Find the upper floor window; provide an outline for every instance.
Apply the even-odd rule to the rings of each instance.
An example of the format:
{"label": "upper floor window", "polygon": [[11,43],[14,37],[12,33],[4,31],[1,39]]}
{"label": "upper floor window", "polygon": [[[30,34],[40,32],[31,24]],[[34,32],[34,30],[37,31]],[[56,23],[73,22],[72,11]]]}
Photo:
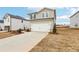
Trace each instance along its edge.
{"label": "upper floor window", "polygon": [[48,13],[46,13],[46,17],[48,17]]}
{"label": "upper floor window", "polygon": [[44,13],[42,13],[42,17],[44,18],[48,17],[48,13],[46,12]]}
{"label": "upper floor window", "polygon": [[32,18],[35,19],[36,17],[36,15],[34,14],[32,14]]}
{"label": "upper floor window", "polygon": [[42,13],[42,17],[44,18],[44,13]]}
{"label": "upper floor window", "polygon": [[32,15],[30,15],[30,19],[32,19]]}
{"label": "upper floor window", "polygon": [[35,20],[36,16],[34,13],[34,18]]}
{"label": "upper floor window", "polygon": [[36,17],[35,13],[34,15],[33,13],[30,17],[31,19],[35,19]]}

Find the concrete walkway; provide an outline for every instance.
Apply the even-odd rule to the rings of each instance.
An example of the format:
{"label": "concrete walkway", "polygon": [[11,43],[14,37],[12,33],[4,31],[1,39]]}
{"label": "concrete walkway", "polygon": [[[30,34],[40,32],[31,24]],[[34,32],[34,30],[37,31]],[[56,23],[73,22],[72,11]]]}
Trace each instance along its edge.
{"label": "concrete walkway", "polygon": [[30,49],[31,49],[45,37],[48,33],[38,32],[24,32],[26,33],[22,34],[10,37],[2,39],[0,39],[0,52],[22,52],[27,51],[25,52],[30,51]]}

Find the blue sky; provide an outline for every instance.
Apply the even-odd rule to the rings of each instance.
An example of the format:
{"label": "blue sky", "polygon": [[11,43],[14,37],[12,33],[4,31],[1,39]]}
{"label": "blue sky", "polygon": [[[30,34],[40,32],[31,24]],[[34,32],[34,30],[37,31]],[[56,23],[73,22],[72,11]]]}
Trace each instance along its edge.
{"label": "blue sky", "polygon": [[[2,17],[7,13],[14,14],[12,15],[17,15],[21,16],[25,18],[28,18],[28,15],[26,14],[30,13],[40,10],[42,8],[38,8],[28,7],[0,7],[0,18],[2,21]],[[55,22],[58,24],[69,24],[69,16],[70,16],[79,10],[79,8],[74,7],[70,8],[72,7],[59,7],[61,8],[56,8],[57,21]]]}

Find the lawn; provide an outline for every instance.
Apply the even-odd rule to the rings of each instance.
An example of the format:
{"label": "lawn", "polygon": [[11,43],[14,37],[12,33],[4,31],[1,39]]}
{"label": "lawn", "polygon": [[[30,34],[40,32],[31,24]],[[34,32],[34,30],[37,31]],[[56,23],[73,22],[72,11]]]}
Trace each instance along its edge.
{"label": "lawn", "polygon": [[75,52],[79,51],[79,30],[77,29],[61,28],[57,28],[57,33],[59,34],[49,34],[39,43],[33,48],[32,48],[30,52]]}
{"label": "lawn", "polygon": [[8,32],[0,32],[0,39],[12,36],[16,35],[16,33]]}

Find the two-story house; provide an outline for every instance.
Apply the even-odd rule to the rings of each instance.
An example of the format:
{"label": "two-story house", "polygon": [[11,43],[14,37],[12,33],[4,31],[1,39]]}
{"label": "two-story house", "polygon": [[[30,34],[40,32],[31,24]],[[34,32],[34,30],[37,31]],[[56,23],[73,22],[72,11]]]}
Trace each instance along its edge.
{"label": "two-story house", "polygon": [[16,30],[20,29],[24,30],[23,29],[31,27],[30,26],[29,21],[28,21],[25,19],[23,17],[10,14],[6,13],[8,14],[5,14],[4,18],[3,16],[4,24],[4,30],[9,31],[16,31]]}
{"label": "two-story house", "polygon": [[31,19],[30,23],[31,21],[31,31],[38,31],[45,32],[49,32],[53,30],[54,22],[55,24],[54,18],[55,16],[54,9],[46,8],[45,8],[41,9],[41,10],[37,12],[27,14],[30,16],[30,21]]}

